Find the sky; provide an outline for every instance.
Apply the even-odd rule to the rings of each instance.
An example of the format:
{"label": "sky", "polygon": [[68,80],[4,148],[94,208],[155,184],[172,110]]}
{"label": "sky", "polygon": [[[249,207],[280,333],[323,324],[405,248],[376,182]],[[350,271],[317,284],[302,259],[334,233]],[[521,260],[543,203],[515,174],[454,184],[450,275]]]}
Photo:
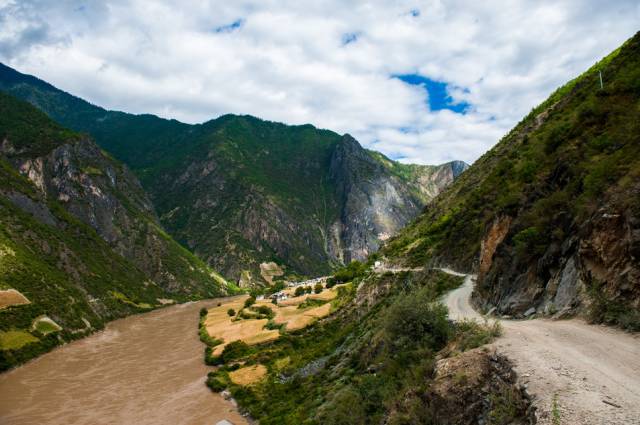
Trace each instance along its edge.
{"label": "sky", "polygon": [[150,113],[191,123],[203,122],[227,113],[254,115],[267,120],[315,126],[353,135],[365,146],[407,163],[435,164],[457,159],[472,163],[506,134],[520,119],[558,87],[578,75],[640,30],[640,2],[636,0],[477,0],[374,1],[362,2],[339,0],[130,1],[0,0],[0,61],[105,108],[135,113]]}

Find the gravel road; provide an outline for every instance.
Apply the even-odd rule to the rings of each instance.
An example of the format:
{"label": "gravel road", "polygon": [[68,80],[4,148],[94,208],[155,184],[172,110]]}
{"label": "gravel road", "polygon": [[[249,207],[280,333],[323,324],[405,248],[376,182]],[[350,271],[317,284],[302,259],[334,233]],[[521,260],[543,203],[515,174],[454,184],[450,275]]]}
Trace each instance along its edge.
{"label": "gravel road", "polygon": [[[534,397],[539,424],[595,425],[628,424],[640,424],[640,337],[604,326],[590,325],[579,319],[563,320],[533,319],[529,320],[500,320],[505,333],[492,344],[501,352],[511,359],[521,382]],[[473,309],[469,301],[475,277],[465,274],[466,278],[462,286],[446,295],[443,301],[449,308],[451,318],[455,320],[468,319],[483,320],[481,315]],[[554,409],[559,415],[559,422],[554,421]],[[462,275],[451,270],[441,269],[451,274]]]}

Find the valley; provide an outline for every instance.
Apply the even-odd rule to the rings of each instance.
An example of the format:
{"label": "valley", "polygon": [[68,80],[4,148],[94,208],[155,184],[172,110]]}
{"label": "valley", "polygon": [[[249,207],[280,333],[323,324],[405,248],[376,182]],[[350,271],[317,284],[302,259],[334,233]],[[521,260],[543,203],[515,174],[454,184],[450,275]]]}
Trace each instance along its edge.
{"label": "valley", "polygon": [[[517,15],[512,4],[467,17],[467,9],[440,2],[428,11],[375,3],[316,18],[325,3],[309,7],[316,21],[294,20],[295,1],[274,21],[271,3],[204,11],[194,20],[195,3],[178,10],[170,3],[144,7],[145,23],[124,35],[118,32],[141,13],[126,1],[128,21],[107,19],[120,8],[109,2],[100,10],[92,2],[70,10],[70,2],[38,24],[32,18],[57,2],[30,5],[27,0],[0,5],[0,292],[0,424],[420,425],[640,425],[640,31],[623,42],[613,35],[621,21],[640,10],[619,2],[605,42],[591,30],[567,39],[567,31],[590,13],[579,3],[533,2]],[[100,23],[53,37],[54,54],[44,55],[59,23],[100,15]],[[451,16],[461,14],[464,30],[448,41]],[[95,44],[84,39],[115,22],[119,27]],[[517,22],[507,35],[494,30],[493,19]],[[148,28],[167,15],[172,23],[156,33]],[[427,34],[439,19],[448,29]],[[479,31],[490,19],[491,31]]]}

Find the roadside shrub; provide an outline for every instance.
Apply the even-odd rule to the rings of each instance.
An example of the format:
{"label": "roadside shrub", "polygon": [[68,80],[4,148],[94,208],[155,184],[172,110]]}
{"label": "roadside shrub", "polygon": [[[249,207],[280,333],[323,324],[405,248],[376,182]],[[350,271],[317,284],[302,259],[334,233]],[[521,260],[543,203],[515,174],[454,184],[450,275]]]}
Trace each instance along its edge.
{"label": "roadside shrub", "polygon": [[301,296],[305,294],[305,288],[301,286],[297,286],[294,292],[294,296],[296,297]]}
{"label": "roadside shrub", "polygon": [[256,300],[255,297],[251,296],[246,300],[245,299],[244,307],[247,308],[254,304]]}
{"label": "roadside shrub", "polygon": [[227,314],[231,317],[235,316],[236,314],[235,310],[232,308],[231,308],[227,310]]}
{"label": "roadside shrub", "polygon": [[498,321],[494,321],[490,324],[487,320],[483,325],[472,320],[464,320],[464,321],[456,323],[455,328],[456,347],[461,351],[465,351],[482,346],[491,342],[502,334],[502,327]]}
{"label": "roadside shrub", "polygon": [[322,292],[324,288],[322,284],[321,283],[317,283],[314,287],[314,291],[317,295],[318,294]]}
{"label": "roadside shrub", "polygon": [[201,318],[206,316],[208,312],[208,310],[204,307],[200,309],[199,314]]}
{"label": "roadside shrub", "polygon": [[447,318],[448,310],[444,305],[432,301],[431,291],[427,288],[422,288],[415,293],[403,295],[389,308],[385,318],[384,331],[388,342],[390,346],[400,351],[418,346],[426,346],[433,350],[440,349],[446,344],[452,333],[452,326]]}
{"label": "roadside shrub", "polygon": [[313,292],[313,288],[310,286],[305,286],[305,288],[304,288],[306,293],[309,294]]}

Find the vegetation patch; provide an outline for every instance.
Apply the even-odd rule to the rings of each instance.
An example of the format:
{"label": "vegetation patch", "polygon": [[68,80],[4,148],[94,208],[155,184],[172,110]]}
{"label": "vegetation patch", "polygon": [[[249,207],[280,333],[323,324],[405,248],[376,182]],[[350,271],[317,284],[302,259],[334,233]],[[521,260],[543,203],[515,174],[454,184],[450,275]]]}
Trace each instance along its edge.
{"label": "vegetation patch", "polygon": [[40,340],[34,336],[30,333],[26,331],[18,330],[10,330],[8,331],[0,331],[0,349],[5,350],[15,350],[19,349],[28,344],[35,343]]}
{"label": "vegetation patch", "polygon": [[62,327],[57,324],[57,323],[47,316],[41,316],[35,319],[32,325],[32,330],[36,331],[42,335],[47,335],[51,333],[62,331]]}

